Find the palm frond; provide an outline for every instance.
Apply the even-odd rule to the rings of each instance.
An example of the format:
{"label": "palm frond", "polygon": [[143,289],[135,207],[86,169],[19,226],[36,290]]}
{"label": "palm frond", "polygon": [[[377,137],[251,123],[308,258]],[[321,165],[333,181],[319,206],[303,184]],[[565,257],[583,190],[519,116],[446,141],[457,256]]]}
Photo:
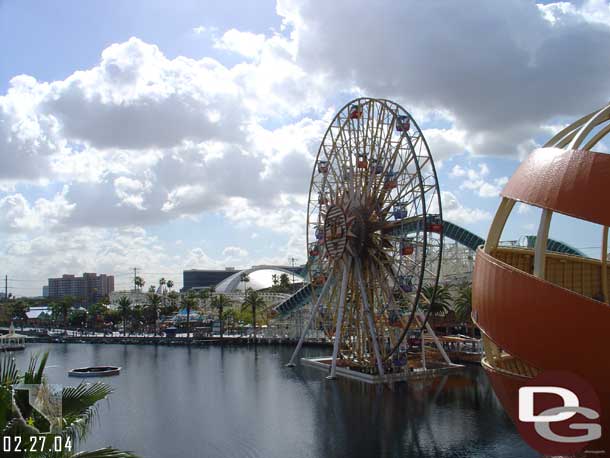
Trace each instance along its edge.
{"label": "palm frond", "polygon": [[84,382],[75,387],[64,387],[62,393],[62,412],[64,427],[66,433],[78,439],[82,439],[86,435],[93,420],[97,414],[97,408],[96,404],[100,401],[107,398],[113,391],[111,387],[101,382],[90,384]]}
{"label": "palm frond", "polygon": [[32,355],[29,363],[28,370],[24,374],[24,384],[42,384],[44,377],[44,372],[49,355],[49,352],[43,352],[40,360],[40,364],[38,361],[41,354]]}
{"label": "palm frond", "polygon": [[5,353],[0,364],[0,386],[10,386],[15,384],[18,382],[19,376],[18,370],[16,364],[15,359],[7,353]]}

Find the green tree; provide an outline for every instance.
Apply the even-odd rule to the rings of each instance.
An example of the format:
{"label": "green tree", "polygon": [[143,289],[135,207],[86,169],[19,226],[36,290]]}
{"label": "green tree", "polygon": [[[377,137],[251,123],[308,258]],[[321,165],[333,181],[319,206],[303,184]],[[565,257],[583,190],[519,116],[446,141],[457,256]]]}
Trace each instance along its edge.
{"label": "green tree", "polygon": [[291,290],[291,286],[289,277],[286,273],[282,273],[280,276],[280,288],[281,288],[283,292],[288,292]]}
{"label": "green tree", "polygon": [[242,306],[242,309],[250,309],[252,314],[252,318],[253,332],[254,341],[256,344],[256,314],[257,310],[261,310],[265,308],[266,304],[256,291],[249,288],[246,292],[246,298]]}
{"label": "green tree", "polygon": [[140,291],[141,291],[145,284],[145,282],[143,278],[139,276],[136,276],[134,280],[135,287]]}
{"label": "green tree", "polygon": [[123,336],[126,336],[126,324],[128,320],[130,314],[131,308],[131,302],[129,298],[125,296],[121,296],[118,302],[118,309],[121,315],[123,323]]}
{"label": "green tree", "polygon": [[212,307],[218,310],[218,314],[220,325],[220,339],[222,342],[224,335],[224,308],[229,306],[230,302],[227,297],[223,294],[217,294],[212,300]]}
{"label": "green tree", "polygon": [[68,317],[70,310],[72,310],[74,306],[74,298],[70,296],[64,296],[61,301],[51,304],[51,309],[53,314],[55,318],[61,317],[63,324],[64,334],[67,334]]}
{"label": "green tree", "polygon": [[468,325],[472,325],[472,320],[471,316],[472,310],[472,284],[464,284],[459,288],[458,293],[454,305],[456,316],[462,323],[468,323]]}
{"label": "green tree", "polygon": [[190,340],[190,318],[191,310],[197,306],[197,298],[193,293],[188,293],[182,298],[180,310],[186,310],[187,314],[186,326],[187,330],[187,339]]}
{"label": "green tree", "polygon": [[174,286],[174,282],[172,280],[168,280],[166,284],[167,288],[171,291]]}
{"label": "green tree", "polygon": [[75,327],[80,328],[84,327],[84,326],[87,321],[87,314],[86,310],[80,309],[75,309],[70,311],[68,320],[71,327]]}
{"label": "green tree", "polygon": [[98,325],[100,321],[103,321],[104,314],[107,312],[108,307],[102,303],[99,302],[92,305],[89,309],[89,314],[88,314],[90,326],[94,333],[97,331]]}
{"label": "green tree", "polygon": [[17,301],[9,303],[10,319],[14,320],[18,320],[20,324],[23,330],[24,323],[28,321],[27,313],[29,310],[28,304],[21,300],[17,300]]}
{"label": "green tree", "polygon": [[180,296],[178,292],[174,291],[170,291],[167,295],[167,301],[165,306],[161,309],[161,314],[165,316],[170,316],[178,310],[178,304]]}
{"label": "green tree", "polygon": [[226,324],[227,329],[232,333],[236,332],[235,331],[235,325],[239,319],[239,313],[235,309],[231,308],[224,311],[222,319],[223,319],[222,325]]}
{"label": "green tree", "polygon": [[154,292],[154,286],[152,286],[153,291],[150,291],[147,296],[148,296],[148,303],[145,309],[145,316],[147,317],[147,321],[154,323],[154,335],[157,336],[159,331],[159,314],[160,308],[162,301],[161,296]]}
{"label": "green tree", "polygon": [[[61,395],[61,423],[53,426],[60,429],[48,434],[41,434],[39,430],[49,430],[49,421],[29,404],[27,391],[12,389],[21,383],[41,385],[41,390],[50,389],[44,373],[49,353],[31,357],[27,371],[23,373],[19,371],[13,358],[7,353],[0,362],[0,432],[2,437],[20,437],[22,444],[30,444],[30,437],[46,435],[48,444],[58,435],[63,436],[63,444],[67,444],[69,440],[72,445],[77,441],[83,442],[91,427],[98,413],[98,404],[109,397],[113,390],[109,385],[99,382],[93,384],[83,383],[75,387],[64,386]],[[134,454],[109,448],[105,448],[87,452],[77,452],[66,448],[62,453],[46,452],[42,454],[33,454],[26,451],[14,452],[6,455],[16,458],[23,458],[35,456],[51,458],[137,458]]]}
{"label": "green tree", "polygon": [[431,319],[443,316],[450,310],[451,296],[450,288],[448,286],[438,285],[436,289],[436,294],[434,294],[435,289],[433,285],[426,285],[422,287],[422,293],[425,299],[427,310]]}

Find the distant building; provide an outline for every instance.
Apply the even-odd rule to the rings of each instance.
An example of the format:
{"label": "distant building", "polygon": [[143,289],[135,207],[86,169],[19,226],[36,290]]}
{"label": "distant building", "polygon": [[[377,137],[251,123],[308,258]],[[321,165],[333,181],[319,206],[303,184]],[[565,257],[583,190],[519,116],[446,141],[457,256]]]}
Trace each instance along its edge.
{"label": "distant building", "polygon": [[42,289],[42,297],[49,297],[49,287],[47,286],[43,286]]}
{"label": "distant building", "polygon": [[65,274],[60,278],[50,278],[48,281],[48,297],[52,299],[70,296],[86,304],[90,304],[95,302],[105,296],[109,296],[114,290],[114,276],[103,274],[98,275],[95,273],[83,273],[83,277],[77,277],[74,275]]}
{"label": "distant building", "polygon": [[219,283],[237,272],[235,268],[231,267],[228,267],[223,270],[206,270],[192,269],[183,271],[183,287],[181,291],[185,292],[196,287],[197,289],[214,287]]}
{"label": "distant building", "polygon": [[292,283],[293,277],[295,283],[303,282],[303,278],[300,275],[305,266],[252,266],[251,268],[242,270],[232,267],[228,267],[223,270],[201,270],[195,269],[183,271],[183,287],[181,292],[185,292],[193,289],[201,289],[214,287],[219,292],[233,292],[239,289],[243,290],[244,286],[240,281],[241,274],[247,274],[251,280],[246,286],[257,290],[270,287],[273,285],[272,279],[273,275],[281,276],[283,274],[287,274]]}

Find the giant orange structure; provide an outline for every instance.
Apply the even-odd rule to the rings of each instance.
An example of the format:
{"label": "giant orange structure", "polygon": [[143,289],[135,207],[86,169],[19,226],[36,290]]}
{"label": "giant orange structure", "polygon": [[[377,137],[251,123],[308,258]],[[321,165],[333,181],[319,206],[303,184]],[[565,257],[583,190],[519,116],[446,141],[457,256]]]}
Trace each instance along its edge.
{"label": "giant orange structure", "polygon": [[[610,104],[578,120],[557,134],[542,148],[536,150],[523,162],[507,184],[484,247],[478,249],[473,278],[473,319],[482,331],[485,356],[482,363],[491,380],[498,397],[513,420],[518,418],[518,389],[542,371],[557,370],[570,371],[589,381],[596,390],[602,404],[601,416],[603,437],[589,449],[604,449],[610,452],[610,313],[608,280],[608,228],[610,224],[610,155],[591,151],[610,131]],[[602,252],[599,260],[549,252],[546,248],[552,213],[559,213],[600,225]],[[542,211],[534,249],[500,246],[499,241],[508,217],[517,202],[539,207]]]}

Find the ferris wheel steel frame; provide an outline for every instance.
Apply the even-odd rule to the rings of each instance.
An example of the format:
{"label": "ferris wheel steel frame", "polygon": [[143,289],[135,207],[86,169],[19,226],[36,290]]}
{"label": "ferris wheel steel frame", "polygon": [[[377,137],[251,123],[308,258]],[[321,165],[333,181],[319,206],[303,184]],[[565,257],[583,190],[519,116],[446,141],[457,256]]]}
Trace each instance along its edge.
{"label": "ferris wheel steel frame", "polygon": [[[337,114],[327,129],[319,148],[310,183],[307,217],[307,242],[309,274],[312,287],[312,308],[310,317],[289,363],[292,367],[307,333],[319,314],[321,329],[334,341],[330,378],[334,378],[339,357],[351,368],[383,376],[386,371],[400,370],[409,364],[405,339],[410,331],[431,333],[436,344],[440,346],[427,322],[440,274],[443,244],[441,195],[430,149],[419,126],[410,114],[397,103],[384,99],[358,98],[345,105]],[[425,283],[434,286],[432,297],[426,298],[421,291]],[[447,363],[451,363],[444,352],[439,348]]]}

